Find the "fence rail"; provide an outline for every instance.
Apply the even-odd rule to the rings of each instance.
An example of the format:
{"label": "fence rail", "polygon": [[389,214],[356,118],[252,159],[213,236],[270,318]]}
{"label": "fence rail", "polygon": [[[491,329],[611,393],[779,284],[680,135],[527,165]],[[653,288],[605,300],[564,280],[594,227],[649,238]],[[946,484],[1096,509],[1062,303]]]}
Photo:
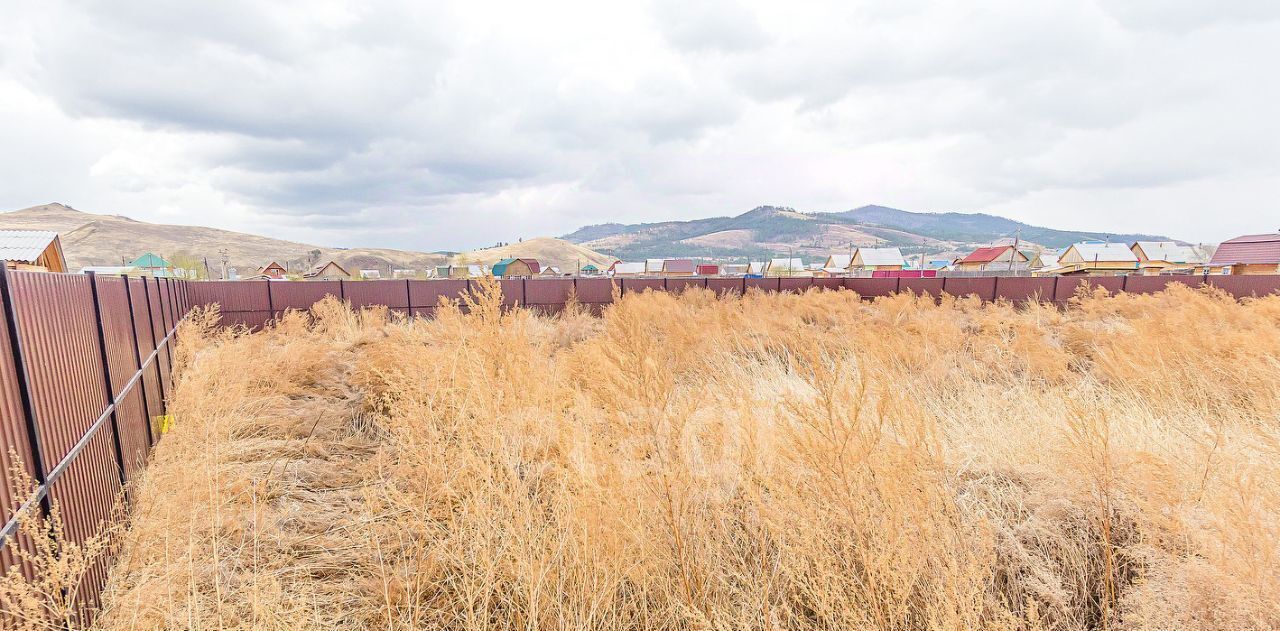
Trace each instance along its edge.
{"label": "fence rail", "polygon": [[[930,295],[976,296],[986,301],[1005,300],[1020,302],[1032,300],[1065,304],[1082,285],[1102,286],[1113,292],[1154,293],[1176,282],[1196,288],[1208,284],[1239,298],[1280,292],[1280,276],[1203,276],[1031,277],[1001,275],[909,278],[735,278],[713,277],[658,278],[594,278],[516,279],[500,280],[506,306],[520,304],[551,313],[562,311],[572,294],[577,302],[597,310],[613,300],[615,283],[622,295],[645,290],[680,292],[692,287],[706,288],[719,294],[742,294],[749,290],[798,292],[814,287],[836,290],[852,290],[869,299],[905,292]],[[350,302],[353,307],[381,305],[404,314],[429,317],[433,315],[441,297],[454,298],[478,291],[479,282],[461,279],[403,280],[351,281],[217,281],[188,283],[191,305],[220,304],[224,325],[242,324],[255,329],[289,309],[304,310],[329,294]]]}
{"label": "fence rail", "polygon": [[[140,470],[158,436],[154,420],[165,414],[167,394],[171,389],[172,343],[177,323],[190,308],[186,282],[172,279],[136,278],[7,270],[0,264],[0,301],[4,326],[0,328],[0,437],[5,445],[0,460],[0,573],[17,566],[30,577],[34,571],[7,544],[33,551],[20,529],[20,517],[28,510],[47,516],[57,503],[69,542],[85,543],[112,519],[117,496]],[[101,559],[82,580],[77,592],[83,616],[96,609],[110,559]],[[15,466],[36,482],[34,493],[16,487]]]}

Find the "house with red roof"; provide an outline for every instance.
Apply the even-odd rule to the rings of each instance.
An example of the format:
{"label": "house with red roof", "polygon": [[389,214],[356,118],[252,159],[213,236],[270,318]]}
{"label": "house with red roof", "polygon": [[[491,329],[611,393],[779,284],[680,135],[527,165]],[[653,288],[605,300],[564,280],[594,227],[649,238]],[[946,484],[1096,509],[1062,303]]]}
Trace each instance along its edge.
{"label": "house with red roof", "polygon": [[1240,236],[1220,244],[1211,259],[1210,267],[1214,269],[1225,267],[1229,269],[1231,274],[1242,275],[1280,274],[1280,233],[1271,233]]}
{"label": "house with red roof", "polygon": [[989,270],[1015,270],[1026,269],[1029,263],[1027,256],[1010,245],[991,246],[979,247],[956,263],[955,268],[960,271],[972,271],[979,272]]}

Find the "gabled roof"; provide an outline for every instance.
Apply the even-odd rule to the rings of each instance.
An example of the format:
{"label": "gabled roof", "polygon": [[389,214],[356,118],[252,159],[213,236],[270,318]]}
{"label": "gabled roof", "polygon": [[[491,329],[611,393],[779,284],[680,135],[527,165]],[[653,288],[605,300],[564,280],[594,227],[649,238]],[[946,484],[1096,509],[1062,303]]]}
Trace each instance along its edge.
{"label": "gabled roof", "polygon": [[755,275],[758,274],[763,274],[764,271],[767,264],[764,262],[750,262],[747,266],[747,274]]}
{"label": "gabled roof", "polygon": [[646,270],[646,263],[642,262],[627,262],[617,261],[609,268],[616,274],[643,274]]}
{"label": "gabled roof", "polygon": [[50,231],[0,230],[0,260],[10,260],[31,263],[37,260],[47,248],[58,239],[58,233]]}
{"label": "gabled roof", "polygon": [[1122,243],[1082,242],[1071,245],[1068,250],[1074,249],[1084,262],[1089,263],[1096,261],[1101,262],[1131,262],[1135,263],[1139,260],[1129,247]]}
{"label": "gabled roof", "polygon": [[343,276],[351,276],[348,272],[334,261],[331,260],[323,263],[319,263],[311,268],[308,272],[304,273],[303,277],[313,277],[322,273],[327,267],[332,266],[336,268]]}
{"label": "gabled roof", "polygon": [[979,247],[961,260],[960,263],[989,263],[994,261],[1009,251],[1013,249],[1011,245],[999,245],[995,246]]}
{"label": "gabled roof", "polygon": [[778,269],[803,270],[807,269],[801,258],[772,258],[768,265],[769,269]]}
{"label": "gabled roof", "polygon": [[260,270],[265,270],[270,268],[275,267],[286,270],[285,266],[281,265],[278,262],[272,261],[267,264],[263,266]]}
{"label": "gabled roof", "polygon": [[1140,241],[1135,243],[1132,249],[1140,249],[1147,260],[1174,263],[1205,263],[1205,258],[1193,246],[1180,245],[1171,241]]}
{"label": "gabled roof", "polygon": [[829,256],[825,264],[825,268],[835,268],[846,269],[851,265],[852,259],[852,255],[840,254],[834,254]]}
{"label": "gabled roof", "polygon": [[1247,235],[1228,240],[1219,245],[1209,264],[1216,265],[1249,264],[1280,264],[1280,233]]}
{"label": "gabled roof", "polygon": [[695,263],[689,259],[664,259],[661,271],[667,273],[695,273]]}
{"label": "gabled roof", "polygon": [[661,273],[665,259],[657,258],[648,258],[645,263],[645,273]]}
{"label": "gabled roof", "polygon": [[173,267],[172,263],[153,253],[149,252],[134,260],[129,265],[133,267],[144,268],[168,268]]}
{"label": "gabled roof", "polygon": [[905,260],[899,249],[895,247],[889,248],[859,248],[855,253],[855,257],[861,258],[862,265],[867,266],[905,266]]}

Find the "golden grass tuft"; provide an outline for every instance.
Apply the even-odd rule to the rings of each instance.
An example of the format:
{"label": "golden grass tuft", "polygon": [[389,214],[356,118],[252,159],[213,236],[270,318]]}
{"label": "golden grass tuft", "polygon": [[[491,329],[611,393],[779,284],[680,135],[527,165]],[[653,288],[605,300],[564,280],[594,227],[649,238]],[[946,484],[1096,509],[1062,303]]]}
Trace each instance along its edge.
{"label": "golden grass tuft", "polygon": [[102,628],[794,629],[1198,629],[1280,628],[1280,297],[1243,301],[1177,286],[1158,295],[1082,295],[1070,310],[898,296],[867,303],[848,292],[761,294],[722,300],[705,291],[627,295],[596,319],[577,307],[555,318],[501,309],[497,293],[441,308],[434,320],[405,320],[378,309],[357,314],[330,300],[255,334],[211,329],[212,314],[184,324],[173,410],[176,420],[141,482],[99,623]]}

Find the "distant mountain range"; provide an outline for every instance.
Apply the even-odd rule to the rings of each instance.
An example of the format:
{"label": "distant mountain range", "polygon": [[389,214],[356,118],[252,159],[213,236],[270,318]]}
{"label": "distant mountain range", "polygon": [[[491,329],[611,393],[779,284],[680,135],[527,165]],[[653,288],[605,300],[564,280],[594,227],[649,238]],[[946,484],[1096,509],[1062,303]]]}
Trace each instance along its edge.
{"label": "distant mountain range", "polygon": [[213,277],[220,277],[221,251],[225,250],[230,266],[243,274],[274,261],[286,266],[292,272],[302,272],[318,261],[334,260],[354,275],[361,269],[377,269],[388,275],[392,269],[422,270],[449,262],[491,264],[504,257],[532,257],[567,271],[589,263],[608,265],[613,259],[580,246],[552,238],[530,239],[500,247],[458,253],[422,252],[382,248],[332,248],[207,227],[148,223],[117,215],[105,215],[82,212],[60,203],[52,203],[0,214],[0,229],[45,230],[58,232],[69,267],[73,271],[85,266],[118,266],[150,251],[180,266],[203,269],[206,259]]}
{"label": "distant mountain range", "polygon": [[807,213],[784,207],[762,206],[737,216],[654,223],[628,224],[611,223],[588,226],[562,237],[566,240],[623,259],[674,256],[704,256],[726,258],[761,258],[774,254],[793,253],[798,256],[822,256],[860,246],[896,246],[908,253],[946,254],[966,251],[973,246],[1011,240],[1016,236],[1030,247],[1060,248],[1081,240],[1104,239],[1121,242],[1169,239],[1158,235],[1068,231],[1040,227],[989,214],[943,213],[918,213],[881,206],[870,205],[843,212]]}

